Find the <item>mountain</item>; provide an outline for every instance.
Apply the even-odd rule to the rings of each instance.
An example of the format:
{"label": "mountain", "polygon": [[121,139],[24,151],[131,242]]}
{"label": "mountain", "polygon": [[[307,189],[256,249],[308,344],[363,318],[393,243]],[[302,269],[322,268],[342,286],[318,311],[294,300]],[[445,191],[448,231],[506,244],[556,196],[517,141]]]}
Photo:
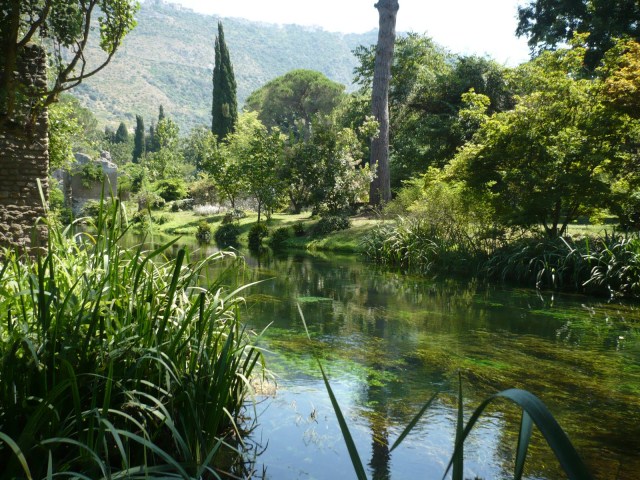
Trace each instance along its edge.
{"label": "mountain", "polygon": [[[135,114],[143,115],[146,127],[157,120],[159,104],[163,105],[165,111],[180,127],[182,134],[197,125],[210,125],[210,117],[214,42],[218,20],[223,22],[226,43],[230,51],[238,88],[238,100],[240,108],[249,94],[270,80],[291,70],[300,68],[317,70],[352,90],[352,73],[357,61],[351,51],[357,46],[374,44],[378,38],[375,30],[364,34],[344,34],[328,32],[321,29],[292,25],[283,26],[200,14],[177,5],[166,3],[161,0],[149,0],[142,4],[137,17],[138,25],[126,38],[110,64],[97,75],[88,79],[71,91],[83,105],[93,111],[101,125],[115,126],[123,120],[131,130],[135,125]],[[100,57],[101,52],[94,46],[86,57]]]}

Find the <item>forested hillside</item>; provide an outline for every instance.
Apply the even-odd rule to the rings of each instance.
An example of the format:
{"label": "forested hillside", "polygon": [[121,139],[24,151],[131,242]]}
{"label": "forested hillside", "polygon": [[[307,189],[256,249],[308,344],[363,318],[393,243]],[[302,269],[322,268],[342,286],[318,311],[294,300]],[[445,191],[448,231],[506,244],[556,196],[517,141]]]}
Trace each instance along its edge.
{"label": "forested hillside", "polygon": [[[114,126],[123,121],[132,126],[137,113],[150,122],[156,115],[160,103],[178,124],[183,133],[197,125],[210,123],[212,67],[214,55],[214,39],[218,17],[199,14],[181,7],[154,1],[144,2],[137,16],[138,25],[126,38],[124,44],[108,67],[98,75],[89,79],[72,91],[82,104],[94,112],[100,122]],[[248,95],[268,81],[293,69],[301,68],[318,70],[333,80],[349,86],[352,81],[356,59],[351,52],[356,46],[376,43],[376,32],[359,35],[332,33],[317,29],[292,25],[280,26],[232,18],[222,18],[226,39],[234,66],[238,89],[238,101],[241,106]]]}

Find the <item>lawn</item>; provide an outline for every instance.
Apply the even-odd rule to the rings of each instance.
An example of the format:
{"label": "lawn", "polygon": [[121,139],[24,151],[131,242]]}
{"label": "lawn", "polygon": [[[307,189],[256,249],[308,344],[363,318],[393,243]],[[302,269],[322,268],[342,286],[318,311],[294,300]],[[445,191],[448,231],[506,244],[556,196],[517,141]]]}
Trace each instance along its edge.
{"label": "lawn", "polygon": [[[283,227],[289,227],[291,236],[286,243],[287,247],[314,250],[327,250],[348,253],[358,253],[363,236],[372,231],[381,219],[375,217],[356,216],[350,217],[351,225],[349,229],[334,232],[324,235],[313,235],[313,228],[318,222],[320,218],[311,216],[310,212],[303,212],[299,214],[279,213],[274,213],[268,221],[263,214],[261,221],[265,223],[270,231]],[[168,208],[152,211],[153,225],[153,232],[171,235],[195,235],[199,223],[204,221],[209,224],[213,233],[222,225],[224,213],[212,215],[197,215],[191,210],[173,212]],[[257,221],[257,213],[250,211],[246,211],[247,216],[237,221],[241,233],[239,239],[242,245],[246,245],[248,233],[251,228]],[[301,224],[305,234],[302,236],[294,236],[292,226]]]}

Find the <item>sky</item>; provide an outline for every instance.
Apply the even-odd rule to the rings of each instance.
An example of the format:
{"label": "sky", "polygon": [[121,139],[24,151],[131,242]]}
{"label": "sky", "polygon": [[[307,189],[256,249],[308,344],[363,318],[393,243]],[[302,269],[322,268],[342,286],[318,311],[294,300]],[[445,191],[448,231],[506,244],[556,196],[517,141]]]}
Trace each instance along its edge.
{"label": "sky", "polygon": [[[427,35],[453,53],[487,55],[503,64],[514,66],[528,59],[529,52],[525,38],[517,38],[514,33],[517,25],[517,6],[526,0],[400,0],[396,27],[398,31],[411,31]],[[166,0],[170,3],[178,3],[197,12],[227,17],[237,17],[270,23],[318,26],[328,31],[350,33],[360,33],[376,29],[378,25],[378,13],[374,6],[375,0]]]}

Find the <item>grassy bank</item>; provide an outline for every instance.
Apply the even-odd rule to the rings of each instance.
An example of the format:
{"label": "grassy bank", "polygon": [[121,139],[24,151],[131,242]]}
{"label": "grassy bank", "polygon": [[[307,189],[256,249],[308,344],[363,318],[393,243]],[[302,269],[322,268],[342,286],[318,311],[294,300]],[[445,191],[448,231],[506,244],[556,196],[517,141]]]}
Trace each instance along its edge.
{"label": "grassy bank", "polygon": [[[362,249],[362,242],[376,227],[381,222],[375,217],[356,216],[350,218],[350,225],[348,229],[324,233],[316,232],[320,218],[311,216],[310,212],[304,212],[300,214],[274,213],[269,220],[261,219],[272,234],[277,229],[284,228],[288,230],[289,237],[284,241],[282,247],[287,248],[334,251],[344,253],[360,253]],[[169,209],[152,212],[153,224],[151,228],[156,232],[171,235],[180,235],[195,236],[200,222],[206,222],[214,233],[223,223],[225,214],[207,215],[198,215],[192,210],[173,212]],[[248,242],[248,235],[251,228],[258,221],[256,212],[247,211],[245,217],[235,220],[240,232],[238,239],[241,245],[247,246]],[[304,234],[297,236],[294,229],[304,232]],[[268,236],[265,241],[270,241]]]}
{"label": "grassy bank", "polygon": [[[263,239],[264,243],[280,249],[300,249],[362,254],[372,262],[413,273],[475,276],[533,287],[566,290],[598,295],[640,297],[640,242],[637,235],[613,234],[602,225],[572,225],[567,236],[553,240],[542,238],[533,234],[509,238],[503,234],[492,237],[480,230],[413,217],[382,220],[376,216],[355,216],[348,219],[348,227],[336,230],[326,227],[326,218],[314,217],[307,212],[297,215],[279,213],[264,221],[268,235]],[[225,214],[207,216],[197,215],[192,211],[173,212],[168,209],[152,213],[154,220],[151,228],[155,231],[172,235],[195,235],[199,224],[205,222],[213,233],[224,224]],[[237,228],[239,245],[247,246],[250,230],[257,224],[257,214],[248,211],[245,217],[233,220]]]}

